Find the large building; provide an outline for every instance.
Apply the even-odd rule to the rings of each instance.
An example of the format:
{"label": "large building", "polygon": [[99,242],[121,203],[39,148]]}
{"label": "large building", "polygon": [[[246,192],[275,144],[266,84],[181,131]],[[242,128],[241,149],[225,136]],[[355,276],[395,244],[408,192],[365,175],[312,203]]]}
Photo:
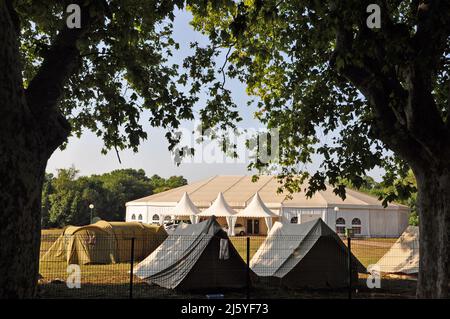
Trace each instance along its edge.
{"label": "large building", "polygon": [[[280,185],[275,176],[260,176],[257,182],[252,182],[252,176],[216,176],[157,194],[152,195],[126,203],[126,221],[139,221],[145,223],[156,223],[170,217],[170,213],[183,196],[185,192],[201,212],[212,205],[221,191],[226,202],[237,212],[243,211],[258,192],[262,201],[282,222],[301,223],[315,219],[320,218],[339,233],[345,232],[345,228],[353,228],[356,235],[374,237],[399,237],[408,225],[410,209],[406,206],[393,203],[384,208],[381,202],[376,198],[348,188],[345,201],[333,193],[331,187],[324,191],[317,192],[311,198],[307,198],[304,192],[293,194],[291,198],[286,198],[286,193],[276,193]],[[239,217],[236,223],[243,226],[247,234],[266,234],[270,225],[264,218],[248,218]]]}

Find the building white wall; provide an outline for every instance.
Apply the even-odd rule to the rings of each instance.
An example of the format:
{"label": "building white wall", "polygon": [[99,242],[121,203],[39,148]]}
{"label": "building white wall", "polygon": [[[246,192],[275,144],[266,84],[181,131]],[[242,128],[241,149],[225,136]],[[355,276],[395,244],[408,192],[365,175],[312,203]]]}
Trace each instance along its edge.
{"label": "building white wall", "polygon": [[296,217],[299,223],[303,223],[312,220],[316,219],[321,218],[326,221],[326,208],[307,208],[287,207],[282,207],[282,218],[283,222],[291,222],[292,218]]}
{"label": "building white wall", "polygon": [[410,210],[402,210],[400,211],[399,212],[399,235],[401,235],[406,229],[409,225]]}
{"label": "building white wall", "polygon": [[[126,207],[126,221],[128,222],[133,221],[138,221],[150,224],[154,222],[153,217],[154,215],[158,215],[162,214],[164,215],[168,214],[173,207],[171,206],[150,206],[152,205],[146,206],[139,205],[133,206],[130,205]],[[142,220],[138,220],[138,216],[142,214],[143,218]],[[132,220],[133,213],[136,217],[136,220]]]}
{"label": "building white wall", "polygon": [[[134,221],[139,221],[139,222],[148,223],[147,212],[147,207],[145,206],[127,206],[126,209],[126,216],[125,221],[129,222]],[[142,217],[141,221],[138,217],[142,216]],[[135,217],[134,219],[131,217]]]}
{"label": "building white wall", "polygon": [[361,236],[371,236],[370,227],[370,214],[369,210],[359,209],[340,208],[337,212],[332,208],[328,208],[327,213],[327,217],[326,222],[329,227],[335,230],[336,228],[336,220],[339,218],[343,218],[345,221],[345,227],[349,228],[353,227],[352,221],[357,218],[361,221]]}
{"label": "building white wall", "polygon": [[383,210],[370,210],[370,224],[371,228],[370,231],[372,236],[377,237],[387,237],[386,226],[386,212]]}
{"label": "building white wall", "polygon": [[331,229],[336,229],[336,220],[342,217],[345,221],[345,227],[349,228],[354,226],[352,224],[353,219],[358,218],[361,222],[361,236],[374,237],[397,237],[401,235],[408,225],[409,214],[408,210],[401,210],[401,211],[385,209],[363,209],[341,208],[336,212],[333,208],[322,209],[322,208],[307,209],[291,207],[284,207],[282,212],[283,222],[290,222],[292,217],[300,216],[299,222],[305,222],[317,218],[322,218]]}
{"label": "building white wall", "polygon": [[[306,222],[314,219],[321,218],[326,222],[328,226],[334,230],[336,229],[336,220],[340,217],[344,218],[346,227],[352,227],[352,220],[358,217],[361,221],[361,236],[376,237],[397,237],[401,235],[408,225],[409,214],[409,210],[392,210],[386,209],[382,210],[378,209],[373,209],[369,210],[359,209],[340,208],[337,212],[332,208],[310,208],[284,207],[280,210],[282,216],[281,220],[284,222],[290,222],[293,217],[297,217],[299,223]],[[173,206],[158,206],[152,205],[146,206],[139,205],[135,206],[126,206],[126,221],[133,221],[132,216],[136,217],[135,221],[139,221],[145,223],[153,223],[153,215],[168,215]],[[143,220],[137,220],[141,214]]]}
{"label": "building white wall", "polygon": [[282,214],[284,222],[290,222],[293,217],[297,217],[298,223],[303,223],[312,220],[320,218],[326,222],[328,226],[334,230],[336,229],[336,219],[342,217],[345,221],[345,227],[349,228],[352,227],[352,221],[356,218],[360,219],[361,223],[361,236],[370,236],[370,228],[369,211],[360,209],[341,209],[337,212],[332,208],[305,208],[283,207],[283,212]]}
{"label": "building white wall", "polygon": [[385,210],[371,210],[370,213],[371,235],[374,237],[397,237],[401,235],[408,225],[409,221],[409,210],[391,210],[387,209]]}

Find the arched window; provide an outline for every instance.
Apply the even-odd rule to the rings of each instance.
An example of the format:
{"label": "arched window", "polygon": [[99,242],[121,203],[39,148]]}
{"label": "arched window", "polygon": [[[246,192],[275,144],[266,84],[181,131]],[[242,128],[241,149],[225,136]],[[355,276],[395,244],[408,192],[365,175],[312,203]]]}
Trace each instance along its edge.
{"label": "arched window", "polygon": [[297,224],[298,222],[298,218],[299,217],[295,216],[291,218],[290,223]]}
{"label": "arched window", "polygon": [[345,234],[345,219],[341,217],[340,217],[336,219],[336,233],[341,234]]}
{"label": "arched window", "polygon": [[158,223],[159,221],[159,215],[158,214],[154,214],[152,217],[153,224],[154,223]]}
{"label": "arched window", "polygon": [[358,235],[362,234],[361,233],[361,228],[362,228],[361,224],[361,220],[358,218],[354,218],[352,221],[352,226],[353,234]]}
{"label": "arched window", "polygon": [[138,217],[138,220],[141,221],[142,221],[143,217],[141,213]]}
{"label": "arched window", "polygon": [[164,221],[171,221],[171,216],[167,215],[164,217]]}
{"label": "arched window", "polygon": [[132,220],[135,220],[136,218],[135,214],[134,213],[131,217]]}

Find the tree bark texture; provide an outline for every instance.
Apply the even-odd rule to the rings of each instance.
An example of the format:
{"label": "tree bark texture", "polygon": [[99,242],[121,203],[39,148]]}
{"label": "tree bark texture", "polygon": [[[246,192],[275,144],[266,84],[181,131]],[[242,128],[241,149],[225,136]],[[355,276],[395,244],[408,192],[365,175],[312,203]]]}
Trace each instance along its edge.
{"label": "tree bark texture", "polygon": [[420,242],[419,246],[420,256],[419,275],[417,293],[417,297],[422,298],[449,298],[450,252],[450,164],[444,168],[437,168],[431,167],[420,169],[415,169],[415,175],[417,180],[418,188],[417,209],[420,215]]}
{"label": "tree bark texture", "polygon": [[13,25],[10,13],[4,1],[0,1],[0,157],[0,298],[28,298],[35,295],[38,272],[40,229],[41,189],[48,156],[43,152],[42,139],[39,133],[35,131],[36,126],[27,105],[22,80],[17,39],[17,30]]}
{"label": "tree bark texture", "polygon": [[23,83],[19,49],[19,22],[11,1],[0,1],[0,298],[30,298],[35,296],[38,276],[41,222],[41,204],[42,188],[47,162],[52,154],[67,138],[70,132],[70,125],[57,106],[64,94],[64,88],[70,76],[76,73],[80,63],[80,53],[76,42],[87,35],[93,23],[102,22],[103,14],[91,16],[89,8],[93,3],[80,0],[72,1],[80,5],[82,27],[71,29],[63,27],[53,39],[52,44],[36,74],[25,90]]}

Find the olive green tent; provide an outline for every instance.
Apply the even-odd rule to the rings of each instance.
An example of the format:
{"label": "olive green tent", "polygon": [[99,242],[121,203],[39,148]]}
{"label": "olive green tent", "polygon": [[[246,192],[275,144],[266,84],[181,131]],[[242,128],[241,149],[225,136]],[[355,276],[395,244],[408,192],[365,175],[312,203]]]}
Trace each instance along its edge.
{"label": "olive green tent", "polygon": [[167,234],[162,226],[148,225],[135,222],[113,222],[99,221],[94,224],[79,227],[71,226],[67,227],[61,235],[53,244],[40,260],[43,262],[50,262],[65,261],[69,264],[104,264],[126,262],[130,261],[132,238],[134,238],[134,256],[136,260],[140,260],[146,257],[158,247],[166,238]]}

